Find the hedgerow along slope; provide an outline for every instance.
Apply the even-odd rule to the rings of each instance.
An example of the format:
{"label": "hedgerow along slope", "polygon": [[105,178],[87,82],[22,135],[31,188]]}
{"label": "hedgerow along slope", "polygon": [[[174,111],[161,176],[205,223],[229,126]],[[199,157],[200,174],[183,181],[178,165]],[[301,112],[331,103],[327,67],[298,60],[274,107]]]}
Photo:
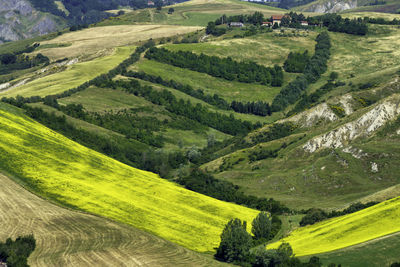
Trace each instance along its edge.
{"label": "hedgerow along slope", "polygon": [[203,252],[213,251],[219,244],[219,237],[225,224],[232,218],[238,218],[250,222],[257,215],[258,211],[217,200],[182,188],[149,172],[142,171],[125,165],[84,147],[54,132],[25,116],[18,110],[2,103],[0,107],[0,133],[2,137],[0,143],[1,154],[0,159],[1,168],[19,178],[25,186],[42,196],[55,201],[64,205],[106,217],[143,229],[168,240],[196,251]]}
{"label": "hedgerow along slope", "polygon": [[267,248],[276,248],[283,242],[289,243],[297,256],[312,255],[336,250],[365,242],[377,238],[382,237],[400,231],[400,224],[397,222],[400,215],[400,197],[392,199],[366,209],[347,215],[331,219],[309,226],[299,228],[291,233],[288,237],[284,238],[278,242],[267,246]]}
{"label": "hedgerow along slope", "polygon": [[22,235],[34,234],[37,244],[36,248],[28,260],[28,264],[33,267],[38,266],[103,266],[111,263],[115,266],[221,266],[222,264],[208,257],[181,247],[168,241],[132,227],[116,223],[100,217],[66,209],[53,204],[29,192],[7,177],[0,173],[0,218],[2,225],[0,229],[0,240],[5,240],[10,237],[15,238]]}

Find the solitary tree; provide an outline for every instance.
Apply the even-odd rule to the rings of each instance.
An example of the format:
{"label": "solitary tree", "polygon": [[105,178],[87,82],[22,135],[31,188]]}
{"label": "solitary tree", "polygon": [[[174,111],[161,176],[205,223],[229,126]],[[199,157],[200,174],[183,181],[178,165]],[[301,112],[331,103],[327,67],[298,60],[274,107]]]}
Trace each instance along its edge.
{"label": "solitary tree", "polygon": [[219,246],[215,255],[217,259],[227,262],[234,262],[236,263],[245,262],[248,258],[250,254],[250,249],[252,245],[252,239],[250,234],[246,230],[246,224],[245,220],[242,224],[241,220],[236,218],[228,222],[223,231],[221,235],[221,242]]}
{"label": "solitary tree", "polygon": [[252,232],[254,236],[255,239],[262,239],[266,241],[270,239],[271,233],[271,220],[269,216],[266,212],[260,212],[254,220],[253,219],[252,226]]}
{"label": "solitary tree", "polygon": [[330,80],[333,81],[337,79],[339,75],[338,74],[337,72],[331,72],[330,75]]}

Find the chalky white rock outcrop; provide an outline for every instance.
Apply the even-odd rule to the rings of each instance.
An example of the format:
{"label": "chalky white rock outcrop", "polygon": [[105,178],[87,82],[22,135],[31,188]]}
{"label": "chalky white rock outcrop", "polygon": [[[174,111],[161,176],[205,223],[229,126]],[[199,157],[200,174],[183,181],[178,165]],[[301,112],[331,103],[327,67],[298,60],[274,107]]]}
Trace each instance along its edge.
{"label": "chalky white rock outcrop", "polygon": [[303,147],[304,150],[311,153],[323,148],[338,148],[348,144],[351,141],[361,136],[368,136],[372,134],[386,123],[391,120],[395,119],[400,113],[400,99],[398,95],[389,98],[375,105],[371,110],[367,112],[358,119],[345,124],[320,136],[318,136],[308,141]]}

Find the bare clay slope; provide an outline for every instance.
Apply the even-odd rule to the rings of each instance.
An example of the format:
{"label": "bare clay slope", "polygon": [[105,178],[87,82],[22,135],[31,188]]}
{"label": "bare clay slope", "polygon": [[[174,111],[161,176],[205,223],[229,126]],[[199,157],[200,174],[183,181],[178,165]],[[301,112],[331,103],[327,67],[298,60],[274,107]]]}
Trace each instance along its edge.
{"label": "bare clay slope", "polygon": [[5,238],[33,233],[37,241],[37,247],[29,259],[30,266],[109,266],[110,262],[114,266],[219,266],[220,264],[202,255],[183,248],[162,239],[136,229],[94,216],[68,210],[52,204],[30,193],[5,176],[0,174],[0,234],[0,240],[4,242]]}

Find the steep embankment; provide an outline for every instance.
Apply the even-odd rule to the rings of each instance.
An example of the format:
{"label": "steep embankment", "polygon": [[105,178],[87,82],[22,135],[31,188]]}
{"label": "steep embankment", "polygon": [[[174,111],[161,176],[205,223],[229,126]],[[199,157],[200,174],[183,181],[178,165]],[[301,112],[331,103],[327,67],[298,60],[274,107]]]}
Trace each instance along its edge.
{"label": "steep embankment", "polygon": [[400,197],[390,200],[352,214],[331,219],[309,226],[300,228],[291,233],[289,236],[276,243],[267,246],[267,248],[276,248],[283,242],[289,243],[297,256],[316,254],[331,251],[358,244],[400,231],[400,226],[397,222],[400,215]]}
{"label": "steep embankment", "polygon": [[341,126],[320,136],[314,138],[307,142],[303,147],[305,151],[312,153],[321,148],[338,148],[344,146],[353,140],[362,136],[367,137],[374,133],[378,129],[391,120],[395,119],[400,113],[399,101],[399,96],[397,95],[390,98],[377,105],[357,119]]}
{"label": "steep embankment", "polygon": [[99,217],[73,211],[59,207],[44,200],[27,191],[4,175],[0,175],[0,221],[2,226],[0,230],[0,241],[10,237],[15,238],[19,236],[33,233],[37,242],[37,247],[29,259],[29,266],[106,266],[111,262],[116,266],[219,266],[218,262],[142,231],[127,226],[121,225]]}
{"label": "steep embankment", "polygon": [[29,2],[25,0],[8,0],[0,2],[0,36],[3,40],[12,41],[52,32],[66,24],[63,19],[47,14],[35,10]]}
{"label": "steep embankment", "polygon": [[346,12],[355,12],[353,11],[370,12],[397,13],[400,5],[397,0],[387,0],[383,1],[367,0],[316,0],[306,5],[296,8],[301,11],[313,12],[320,13],[336,13],[345,11]]}
{"label": "steep embankment", "polygon": [[222,202],[182,188],[151,173],[132,168],[82,146],[46,128],[25,116],[18,110],[5,104],[0,104],[0,134],[2,138],[0,142],[0,166],[6,171],[20,178],[21,182],[32,190],[41,195],[65,205],[113,219],[153,233],[163,238],[197,251],[213,251],[219,242],[219,236],[225,224],[232,218],[239,218],[243,220],[250,221],[257,215],[257,211],[229,203]]}
{"label": "steep embankment", "polygon": [[357,0],[321,0],[319,1],[315,1],[307,5],[297,8],[302,11],[303,11],[319,13],[335,13],[350,9],[356,8],[357,6]]}

